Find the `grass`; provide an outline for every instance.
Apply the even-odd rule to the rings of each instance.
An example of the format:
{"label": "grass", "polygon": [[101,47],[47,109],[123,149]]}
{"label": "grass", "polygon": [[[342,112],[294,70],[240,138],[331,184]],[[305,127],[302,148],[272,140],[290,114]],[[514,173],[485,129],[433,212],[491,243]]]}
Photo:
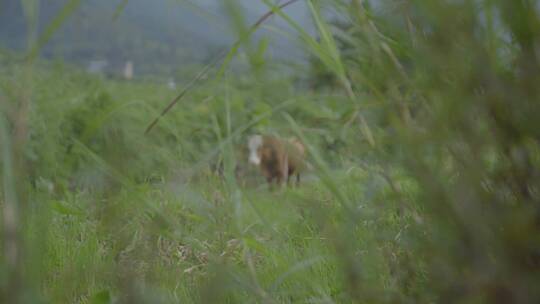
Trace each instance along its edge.
{"label": "grass", "polygon": [[[32,187],[25,213],[24,234],[30,255],[25,261],[25,278],[34,279],[39,297],[54,302],[87,303],[106,303],[113,299],[129,301],[130,296],[150,301],[179,302],[209,302],[223,297],[228,302],[315,302],[346,297],[346,282],[340,248],[345,243],[354,242],[355,255],[375,260],[383,248],[376,244],[384,231],[389,235],[398,233],[399,227],[393,214],[366,200],[363,185],[369,174],[361,169],[345,171],[339,168],[327,169],[338,191],[351,199],[348,206],[361,210],[362,217],[355,216],[361,225],[352,222],[333,192],[326,189],[314,170],[305,173],[303,186],[282,191],[269,191],[256,169],[245,166],[243,148],[244,134],[235,131],[256,128],[279,131],[268,127],[287,122],[280,112],[295,113],[298,101],[287,102],[282,110],[279,101],[257,110],[258,103],[245,98],[250,94],[228,87],[228,110],[223,112],[235,118],[217,116],[222,106],[215,96],[208,97],[208,86],[193,92],[191,99],[164,118],[153,132],[144,136],[144,125],[158,112],[154,110],[175,93],[158,84],[143,82],[130,83],[85,75],[67,66],[42,63],[34,69],[33,90],[37,93],[31,111],[31,138],[25,152],[30,155]],[[243,171],[238,181],[214,170],[221,160],[227,162],[228,145],[217,145],[232,130],[238,135],[232,138],[232,155]],[[304,117],[323,118],[337,109],[332,99],[319,101],[325,112],[303,113]],[[388,280],[388,268],[365,269],[366,274],[382,281]],[[3,80],[15,82],[19,74],[17,67],[9,66],[15,73]],[[245,104],[257,115],[245,115]],[[352,231],[341,231],[343,221]],[[389,192],[387,185],[374,192]],[[318,133],[311,133],[310,137],[317,143]],[[381,227],[375,236],[370,227]]]}
{"label": "grass", "polygon": [[[320,39],[315,39],[268,1],[269,9],[294,27],[313,62],[305,75],[277,73],[270,61],[261,64],[265,48],[246,48],[252,57],[245,74],[236,74],[228,69],[235,52],[252,41],[243,35],[216,74],[194,88],[145,135],[146,127],[178,93],[155,81],[144,78],[129,82],[92,76],[60,63],[37,61],[21,65],[18,55],[0,54],[0,98],[2,109],[2,203],[4,240],[0,265],[0,302],[100,303],[222,303],[536,303],[540,296],[538,287],[539,160],[537,84],[540,67],[534,47],[538,43],[537,14],[527,1],[490,1],[475,3],[413,1],[407,6],[386,4],[374,9],[365,1],[332,1],[322,8],[316,0],[308,2]],[[300,137],[307,145],[311,166],[301,187],[269,191],[257,170],[246,165],[245,140],[248,134],[261,132]],[[325,7],[343,18],[332,23],[325,18]]]}
{"label": "grass", "polygon": [[[44,292],[54,302],[85,302],[105,290],[114,295],[120,294],[116,280],[129,280],[146,295],[161,294],[165,302],[198,302],[209,297],[223,298],[230,302],[259,301],[267,298],[279,302],[312,301],[344,297],[344,281],[339,249],[339,242],[353,242],[358,258],[375,259],[385,249],[374,245],[383,234],[397,234],[398,227],[390,214],[383,214],[383,218],[367,217],[358,228],[341,235],[338,225],[346,217],[330,192],[322,190],[319,181],[314,181],[283,193],[244,189],[229,194],[222,180],[211,174],[206,181],[184,183],[141,185],[99,201],[87,194],[75,195],[59,203],[49,202],[53,207],[43,257],[43,270],[47,275],[42,283]],[[366,274],[381,281],[388,280],[388,269],[378,262],[381,268],[365,269]],[[360,177],[351,180],[343,173],[344,186],[350,194],[359,196],[363,191],[354,186]],[[366,214],[378,212],[375,205],[359,205]]]}

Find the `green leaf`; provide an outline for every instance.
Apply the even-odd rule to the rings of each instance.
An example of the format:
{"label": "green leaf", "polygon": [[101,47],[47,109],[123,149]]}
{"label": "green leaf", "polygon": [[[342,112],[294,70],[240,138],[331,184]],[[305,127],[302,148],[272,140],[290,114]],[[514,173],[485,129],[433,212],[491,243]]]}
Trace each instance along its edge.
{"label": "green leaf", "polygon": [[109,290],[103,290],[101,291],[96,293],[91,297],[90,302],[92,304],[107,304],[112,302],[112,298]]}
{"label": "green leaf", "polygon": [[81,210],[65,202],[59,201],[53,201],[51,204],[53,210],[62,215],[79,216],[83,214]]}

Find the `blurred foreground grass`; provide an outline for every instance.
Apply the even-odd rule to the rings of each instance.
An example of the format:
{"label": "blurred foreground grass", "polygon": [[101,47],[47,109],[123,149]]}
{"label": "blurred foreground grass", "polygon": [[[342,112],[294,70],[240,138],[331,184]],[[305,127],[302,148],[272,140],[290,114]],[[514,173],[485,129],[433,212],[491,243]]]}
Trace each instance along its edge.
{"label": "blurred foreground grass", "polygon": [[[146,79],[128,82],[86,75],[73,68],[55,63],[17,64],[17,55],[0,56],[0,84],[3,186],[2,190],[3,234],[0,286],[3,302],[147,303],[245,303],[538,303],[540,281],[539,108],[538,8],[533,1],[492,1],[406,1],[372,5],[366,1],[331,1],[323,3],[339,19],[327,21],[317,1],[307,1],[319,34],[316,40],[276,8],[272,8],[296,30],[312,59],[311,70],[284,76],[272,69],[272,62],[261,61],[260,48],[245,48],[248,71],[214,76],[193,91],[145,137],[144,129],[176,92]],[[261,132],[300,136],[308,145],[312,166],[302,187],[273,192],[266,190],[256,170],[245,165],[245,134]]]}

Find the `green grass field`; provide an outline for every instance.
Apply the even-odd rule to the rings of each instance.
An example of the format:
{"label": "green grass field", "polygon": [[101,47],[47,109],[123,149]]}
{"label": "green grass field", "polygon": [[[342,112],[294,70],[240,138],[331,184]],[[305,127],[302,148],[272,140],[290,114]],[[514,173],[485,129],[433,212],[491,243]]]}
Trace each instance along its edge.
{"label": "green grass field", "polygon": [[[239,45],[248,46],[239,57],[233,47],[229,57],[241,61],[246,70],[230,67],[228,59],[196,86],[145,135],[145,129],[181,91],[169,89],[159,77],[141,77],[131,81],[88,74],[67,63],[29,58],[6,50],[0,53],[0,119],[2,236],[0,267],[0,303],[538,303],[540,296],[540,146],[539,103],[540,58],[537,51],[540,40],[538,10],[532,1],[411,1],[408,6],[381,4],[386,10],[379,10],[362,1],[331,1],[323,5],[343,18],[338,22],[325,17],[317,1],[307,1],[317,30],[316,39],[274,7],[274,13],[295,28],[302,46],[311,56],[306,68],[282,74],[282,64],[265,58],[264,47],[242,35]],[[269,189],[259,171],[247,164],[246,138],[257,133],[299,137],[307,146],[309,166],[299,187]]]}
{"label": "green grass field", "polygon": [[[30,133],[24,152],[28,159],[26,166],[30,180],[22,225],[27,255],[23,268],[29,280],[36,277],[36,292],[52,302],[108,303],[129,296],[143,301],[194,302],[290,302],[347,301],[350,287],[346,274],[357,276],[358,260],[367,261],[361,272],[374,288],[396,289],[384,256],[400,254],[397,246],[404,236],[403,219],[397,217],[397,204],[385,201],[392,195],[386,181],[363,168],[354,166],[339,166],[341,155],[325,154],[325,176],[313,167],[304,173],[301,187],[269,190],[257,168],[247,166],[246,136],[255,132],[294,133],[282,114],[301,117],[305,135],[311,145],[324,146],[324,136],[314,128],[322,120],[342,115],[333,98],[314,97],[320,108],[313,112],[304,111],[306,96],[289,95],[285,101],[264,99],[267,103],[253,100],[249,96],[267,88],[256,87],[249,91],[228,86],[202,87],[161,121],[157,128],[145,136],[144,130],[163,104],[176,93],[163,86],[144,81],[131,83],[85,75],[67,66],[44,63],[31,69],[32,92],[35,98],[29,111]],[[9,72],[3,81],[11,84],[8,93],[14,96],[23,90],[17,87],[28,71],[9,64]],[[214,90],[227,90],[226,96],[216,96]],[[240,171],[237,177],[231,169],[237,165]],[[285,81],[273,85],[286,86]]]}

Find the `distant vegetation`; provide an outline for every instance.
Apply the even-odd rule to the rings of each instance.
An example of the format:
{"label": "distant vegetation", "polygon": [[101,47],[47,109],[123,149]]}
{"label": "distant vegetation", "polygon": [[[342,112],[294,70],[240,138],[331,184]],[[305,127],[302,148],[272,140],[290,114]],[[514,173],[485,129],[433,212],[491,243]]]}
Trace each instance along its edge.
{"label": "distant vegetation", "polygon": [[[234,40],[235,32],[226,28],[231,24],[223,4],[217,1],[210,4],[186,1],[155,0],[150,2],[143,0],[131,0],[127,2],[120,0],[90,0],[84,1],[62,0],[49,0],[38,5],[37,31],[43,35],[65,7],[72,8],[72,12],[68,14],[49,41],[40,52],[43,57],[49,59],[60,59],[86,67],[93,60],[105,60],[108,64],[105,70],[110,74],[119,75],[126,61],[135,62],[136,75],[143,76],[149,75],[167,77],[176,76],[193,63],[201,64],[210,60]],[[1,1],[0,6],[0,47],[14,49],[21,51],[27,47],[28,28],[24,11],[24,1]],[[280,43],[282,57],[289,58],[298,56],[293,43],[285,43]],[[262,4],[252,4],[247,7],[260,7]],[[281,36],[273,35],[274,40]],[[250,19],[258,17],[251,14]],[[207,7],[213,10],[203,11]]]}
{"label": "distant vegetation", "polygon": [[[209,29],[204,36],[197,28],[206,25],[206,20],[184,9],[187,8],[162,1],[151,6],[145,1],[133,0],[122,12],[115,15],[115,9],[120,6],[121,1],[90,0],[92,1],[82,1],[75,11],[65,20],[48,45],[43,48],[42,53],[46,58],[60,58],[86,66],[90,60],[107,60],[112,67],[121,67],[128,59],[137,63],[137,72],[143,74],[170,74],[175,72],[172,67],[178,67],[187,62],[206,60],[227,43],[226,35],[221,37]],[[21,50],[26,46],[26,24],[21,1],[5,1],[0,4],[0,40],[4,46]],[[40,5],[39,29],[42,33],[69,1],[63,0],[53,0]],[[193,27],[184,27],[190,23]]]}
{"label": "distant vegetation", "polygon": [[[294,29],[310,59],[307,64],[289,65],[285,75],[282,64],[266,56],[264,41],[245,40],[237,54],[231,53],[238,66],[227,62],[213,70],[145,135],[145,128],[179,92],[148,77],[130,81],[87,74],[83,69],[60,60],[28,59],[26,50],[0,52],[0,141],[2,233],[0,268],[0,303],[506,303],[540,303],[540,105],[539,10],[533,1],[480,1],[414,1],[396,2],[344,1],[306,1],[318,31],[316,37],[278,10],[274,12]],[[254,132],[298,137],[306,144],[310,166],[301,187],[270,191],[257,170],[246,163],[246,137]],[[242,30],[242,16],[232,16]],[[82,44],[80,50],[98,51]],[[193,77],[202,66],[193,65]],[[88,18],[89,26],[100,21]]]}

